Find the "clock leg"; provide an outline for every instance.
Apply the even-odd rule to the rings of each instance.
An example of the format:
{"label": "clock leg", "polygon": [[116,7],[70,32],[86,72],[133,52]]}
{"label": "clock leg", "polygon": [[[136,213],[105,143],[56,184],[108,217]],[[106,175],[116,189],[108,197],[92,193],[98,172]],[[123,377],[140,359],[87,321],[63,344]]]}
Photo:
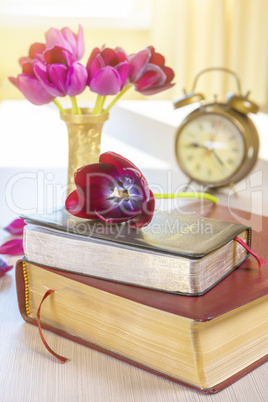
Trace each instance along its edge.
{"label": "clock leg", "polygon": [[186,184],[182,191],[182,192],[186,192],[189,186],[191,185],[192,181],[190,178],[187,184]]}
{"label": "clock leg", "polygon": [[232,181],[229,185],[232,190],[234,196],[237,197],[238,197],[235,187],[234,183]]}

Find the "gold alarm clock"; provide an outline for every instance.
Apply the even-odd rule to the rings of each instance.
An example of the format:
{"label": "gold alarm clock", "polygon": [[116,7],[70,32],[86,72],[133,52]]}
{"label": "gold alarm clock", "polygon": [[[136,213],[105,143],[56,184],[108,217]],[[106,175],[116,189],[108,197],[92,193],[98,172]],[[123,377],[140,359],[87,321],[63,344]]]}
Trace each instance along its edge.
{"label": "gold alarm clock", "polygon": [[[244,97],[241,93],[241,89],[240,82],[236,74],[231,70],[223,68],[210,68],[201,71],[196,77],[193,86],[192,91],[180,99],[174,101],[174,107],[179,108],[197,102],[201,102],[201,106],[188,115],[177,130],[175,144],[175,151],[178,164],[183,171],[191,180],[208,187],[219,187],[231,185],[243,179],[253,168],[257,160],[259,148],[259,138],[258,133],[253,123],[247,115],[247,113],[258,113],[258,106],[248,98],[249,92]],[[212,103],[205,103],[204,96],[200,93],[195,93],[196,82],[202,73],[218,70],[230,73],[236,78],[238,89],[238,94],[229,94],[225,102],[221,103],[216,101]]]}

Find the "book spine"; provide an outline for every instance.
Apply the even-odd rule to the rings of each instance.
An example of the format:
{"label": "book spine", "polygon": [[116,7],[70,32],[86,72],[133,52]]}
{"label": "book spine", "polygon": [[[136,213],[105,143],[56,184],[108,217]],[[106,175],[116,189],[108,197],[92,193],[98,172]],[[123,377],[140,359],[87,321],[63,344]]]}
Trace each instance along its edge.
{"label": "book spine", "polygon": [[30,282],[30,277],[28,268],[28,264],[24,261],[22,261],[22,270],[24,282],[24,293],[25,311],[26,315],[30,316],[32,309],[32,307],[31,294],[29,290]]}

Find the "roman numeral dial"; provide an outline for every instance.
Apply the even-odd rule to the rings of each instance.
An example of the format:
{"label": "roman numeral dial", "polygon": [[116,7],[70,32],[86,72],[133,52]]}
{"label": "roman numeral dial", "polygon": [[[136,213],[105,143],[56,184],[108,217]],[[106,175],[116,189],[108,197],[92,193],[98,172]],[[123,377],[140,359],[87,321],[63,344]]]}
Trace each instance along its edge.
{"label": "roman numeral dial", "polygon": [[237,125],[234,124],[232,120],[223,115],[215,113],[203,113],[183,124],[177,135],[176,144],[176,153],[178,162],[186,174],[194,180],[204,183],[220,183],[230,179],[240,167],[245,157],[245,141],[243,136]]}

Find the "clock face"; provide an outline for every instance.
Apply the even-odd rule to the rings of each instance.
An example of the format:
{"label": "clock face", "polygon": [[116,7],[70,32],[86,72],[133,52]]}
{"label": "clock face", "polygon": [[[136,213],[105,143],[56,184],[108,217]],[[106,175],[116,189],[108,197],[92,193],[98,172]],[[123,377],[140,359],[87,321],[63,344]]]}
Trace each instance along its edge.
{"label": "clock face", "polygon": [[229,119],[219,114],[213,113],[208,113],[195,118],[191,120],[183,126],[178,135],[176,143],[176,150],[179,163],[182,168],[192,179],[206,183],[218,183],[226,181],[229,178],[239,169],[244,159],[245,153],[245,145],[243,137],[237,126]]}

